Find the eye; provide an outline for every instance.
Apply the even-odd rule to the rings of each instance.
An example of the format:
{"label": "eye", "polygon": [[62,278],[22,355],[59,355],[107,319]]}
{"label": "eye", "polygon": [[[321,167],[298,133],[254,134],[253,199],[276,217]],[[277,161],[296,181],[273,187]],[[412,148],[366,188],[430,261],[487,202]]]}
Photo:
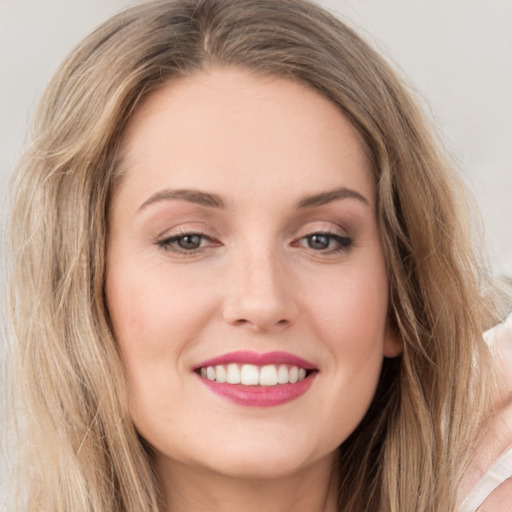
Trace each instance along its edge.
{"label": "eye", "polygon": [[319,252],[333,253],[349,249],[353,242],[351,238],[332,233],[324,232],[320,232],[316,233],[312,233],[297,240],[293,245],[307,248]]}
{"label": "eye", "polygon": [[202,242],[202,236],[195,234],[189,234],[178,237],[176,240],[177,245],[182,249],[187,250],[194,250],[200,247]]}
{"label": "eye", "polygon": [[217,245],[219,244],[207,235],[200,233],[184,233],[165,238],[157,242],[157,245],[166,251],[184,254],[193,254],[208,246]]}

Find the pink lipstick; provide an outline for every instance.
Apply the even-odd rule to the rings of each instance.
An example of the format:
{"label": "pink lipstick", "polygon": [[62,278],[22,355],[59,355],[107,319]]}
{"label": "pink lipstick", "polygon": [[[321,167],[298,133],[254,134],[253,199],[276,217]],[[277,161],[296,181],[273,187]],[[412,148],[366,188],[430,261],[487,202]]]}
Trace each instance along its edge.
{"label": "pink lipstick", "polygon": [[247,351],[237,351],[208,360],[194,366],[193,370],[200,378],[202,383],[215,393],[237,404],[255,407],[268,407],[283,404],[301,396],[310,388],[319,369],[314,364],[300,357],[284,352],[277,352],[259,353]]}

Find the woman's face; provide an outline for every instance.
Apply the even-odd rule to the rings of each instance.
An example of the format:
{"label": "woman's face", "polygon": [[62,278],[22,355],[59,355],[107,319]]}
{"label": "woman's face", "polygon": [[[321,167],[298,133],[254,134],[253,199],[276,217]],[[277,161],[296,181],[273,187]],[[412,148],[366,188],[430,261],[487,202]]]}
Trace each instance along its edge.
{"label": "woman's face", "polygon": [[130,122],[124,140],[126,175],[112,197],[106,287],[108,306],[127,373],[131,414],[139,433],[153,446],[158,464],[237,477],[274,477],[293,473],[318,464],[331,465],[336,449],[361,421],[374,395],[383,357],[396,355],[401,347],[387,326],[388,290],[384,259],[377,226],[375,189],[370,166],[358,136],[336,106],[312,89],[285,79],[257,77],[236,69],[216,69],[171,83],[148,98]]}

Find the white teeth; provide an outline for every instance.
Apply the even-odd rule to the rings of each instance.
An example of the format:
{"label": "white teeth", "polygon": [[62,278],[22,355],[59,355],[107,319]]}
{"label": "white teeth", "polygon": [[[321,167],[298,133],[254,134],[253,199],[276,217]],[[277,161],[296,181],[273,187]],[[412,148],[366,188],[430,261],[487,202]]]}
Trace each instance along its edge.
{"label": "white teeth", "polygon": [[289,373],[288,368],[286,365],[282,364],[283,365],[280,365],[277,371],[277,380],[279,384],[285,384],[289,382]]}
{"label": "white teeth", "polygon": [[267,365],[260,368],[259,384],[265,386],[275,386],[278,382],[278,376],[277,371],[275,365]]}
{"label": "white teeth", "polygon": [[306,369],[295,366],[289,366],[285,364],[276,365],[271,364],[260,367],[252,364],[246,364],[240,365],[236,363],[232,363],[227,365],[220,365],[204,367],[200,369],[200,377],[220,383],[239,384],[248,386],[252,385],[271,386],[290,383],[294,384],[306,378]]}
{"label": "white teeth", "polygon": [[239,384],[241,381],[240,370],[237,364],[236,363],[232,363],[228,365],[227,366],[227,373],[226,382],[230,384]]}
{"label": "white teeth", "polygon": [[259,385],[259,375],[258,368],[255,366],[250,364],[246,364],[242,366],[241,373],[241,384],[246,385]]}
{"label": "white teeth", "polygon": [[216,381],[220,383],[225,383],[227,379],[227,373],[225,367],[221,365],[219,365],[215,367],[216,377]]}

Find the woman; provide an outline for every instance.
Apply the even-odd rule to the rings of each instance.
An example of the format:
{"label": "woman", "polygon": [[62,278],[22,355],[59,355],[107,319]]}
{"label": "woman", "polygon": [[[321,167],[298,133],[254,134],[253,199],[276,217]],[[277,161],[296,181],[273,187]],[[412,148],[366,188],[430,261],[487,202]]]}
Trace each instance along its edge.
{"label": "woman", "polygon": [[18,180],[11,229],[13,264],[10,299],[16,345],[15,362],[24,415],[20,419],[29,471],[25,487],[29,510],[117,511],[210,510],[454,511],[465,495],[456,492],[482,433],[492,399],[491,360],[480,333],[496,321],[464,225],[460,188],[427,129],[421,114],[387,64],[348,28],[315,5],[300,1],[192,1],[145,2],[114,17],[87,38],[62,66],[41,101],[34,138]]}

